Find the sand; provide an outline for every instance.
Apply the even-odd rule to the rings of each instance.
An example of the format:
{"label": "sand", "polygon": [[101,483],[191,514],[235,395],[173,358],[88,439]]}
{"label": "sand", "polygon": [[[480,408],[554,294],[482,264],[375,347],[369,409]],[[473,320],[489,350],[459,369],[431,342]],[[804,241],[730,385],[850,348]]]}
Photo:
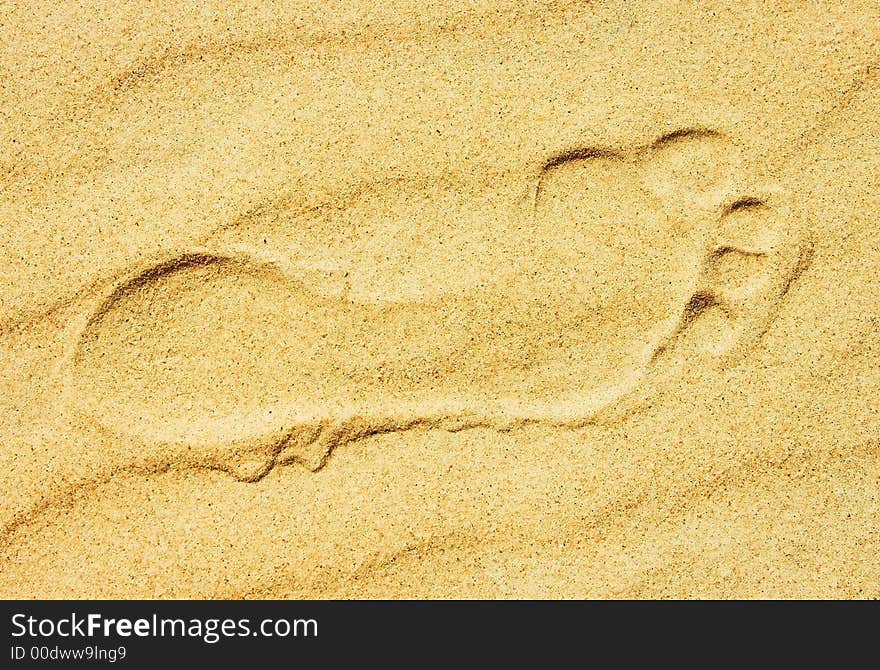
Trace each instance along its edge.
{"label": "sand", "polygon": [[880,598],[880,128],[880,7],[873,1],[837,3],[369,2],[340,3],[101,3],[8,3],[0,9],[0,593],[6,598]]}

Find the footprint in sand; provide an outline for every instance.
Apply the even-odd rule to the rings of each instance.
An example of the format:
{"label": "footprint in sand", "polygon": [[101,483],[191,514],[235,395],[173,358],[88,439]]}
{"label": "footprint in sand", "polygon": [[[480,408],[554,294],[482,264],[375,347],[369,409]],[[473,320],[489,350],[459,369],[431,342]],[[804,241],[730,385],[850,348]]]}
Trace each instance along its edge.
{"label": "footprint in sand", "polygon": [[531,174],[526,198],[504,198],[449,184],[409,184],[392,181],[367,188],[327,207],[295,212],[281,201],[212,236],[203,247],[137,272],[104,296],[83,327],[70,365],[69,390],[79,411],[105,429],[168,462],[186,456],[248,480],[258,479],[276,464],[298,462],[317,470],[337,445],[366,435],[424,426],[454,430],[474,426],[505,428],[523,421],[575,426],[588,422],[681,359],[705,361],[744,352],[759,338],[804,262],[803,248],[794,243],[785,214],[769,195],[751,186],[732,144],[717,131],[692,129],[677,131],[647,145],[622,149],[574,148],[551,157]]}

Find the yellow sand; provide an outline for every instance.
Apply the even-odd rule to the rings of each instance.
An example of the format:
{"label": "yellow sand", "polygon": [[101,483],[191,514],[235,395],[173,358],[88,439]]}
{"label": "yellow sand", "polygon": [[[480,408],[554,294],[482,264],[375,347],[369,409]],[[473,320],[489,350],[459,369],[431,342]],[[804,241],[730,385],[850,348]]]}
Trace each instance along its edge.
{"label": "yellow sand", "polygon": [[209,3],[6,2],[0,13],[0,597],[615,597],[880,597],[880,8],[876,1],[779,3],[585,2],[240,2]]}

